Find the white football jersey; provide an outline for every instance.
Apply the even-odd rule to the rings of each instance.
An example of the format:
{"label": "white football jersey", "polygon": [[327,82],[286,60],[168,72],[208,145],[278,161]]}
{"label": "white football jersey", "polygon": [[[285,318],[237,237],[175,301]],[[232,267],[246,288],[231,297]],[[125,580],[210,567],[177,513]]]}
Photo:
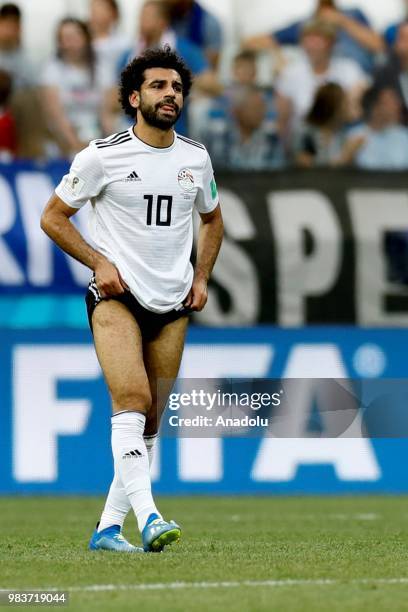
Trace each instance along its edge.
{"label": "white football jersey", "polygon": [[131,128],[108,138],[93,141],[75,157],[68,175],[65,175],[55,192],[68,206],[79,208],[91,201],[90,233],[98,251],[116,266],[135,297],[145,308],[158,313],[168,312],[182,303],[191,288],[193,277],[193,269],[190,261],[193,239],[192,215],[194,204],[200,213],[212,212],[218,204],[218,196],[211,163],[207,150],[201,144],[174,133],[174,142],[169,148],[155,148],[138,139]]}

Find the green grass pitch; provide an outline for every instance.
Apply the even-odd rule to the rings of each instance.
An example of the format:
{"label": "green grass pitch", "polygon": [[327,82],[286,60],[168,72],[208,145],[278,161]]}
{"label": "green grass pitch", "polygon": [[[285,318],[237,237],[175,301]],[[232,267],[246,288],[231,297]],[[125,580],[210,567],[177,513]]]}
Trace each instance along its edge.
{"label": "green grass pitch", "polygon": [[[182,541],[160,554],[126,555],[87,552],[87,543],[104,501],[100,498],[42,498],[38,497],[0,498],[0,588],[5,589],[51,588],[70,589],[69,610],[76,611],[174,611],[187,612],[199,610],[222,611],[328,611],[408,610],[408,499],[403,497],[365,497],[315,497],[296,498],[264,497],[184,497],[159,499],[159,505],[166,518],[175,518],[183,528]],[[134,517],[128,517],[124,534],[134,543],[138,540]]]}

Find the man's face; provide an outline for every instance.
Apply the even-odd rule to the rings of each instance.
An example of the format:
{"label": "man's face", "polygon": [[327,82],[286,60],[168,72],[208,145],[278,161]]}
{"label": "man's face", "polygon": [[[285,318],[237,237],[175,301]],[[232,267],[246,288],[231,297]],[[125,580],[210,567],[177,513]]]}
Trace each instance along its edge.
{"label": "man's face", "polygon": [[238,83],[245,85],[251,85],[255,83],[257,74],[257,69],[255,61],[248,59],[242,58],[235,60],[233,68],[234,80]]}
{"label": "man's face", "polygon": [[264,97],[260,92],[250,92],[247,96],[239,105],[235,110],[235,116],[238,123],[244,128],[253,132],[261,127],[262,124],[266,117],[266,105]]}
{"label": "man's face", "polygon": [[8,17],[6,18],[0,19],[0,48],[7,50],[11,50],[16,48],[20,45],[21,31],[21,27],[20,20],[13,17]]}
{"label": "man's face", "polygon": [[330,55],[333,44],[332,40],[328,37],[316,32],[305,34],[302,39],[302,47],[312,63],[326,57]]}
{"label": "man's face", "polygon": [[145,71],[145,80],[143,83],[139,94],[136,93],[137,107],[145,121],[149,125],[164,130],[170,130],[176,122],[180,115],[183,107],[183,85],[180,75],[174,69],[156,68],[152,68]]}

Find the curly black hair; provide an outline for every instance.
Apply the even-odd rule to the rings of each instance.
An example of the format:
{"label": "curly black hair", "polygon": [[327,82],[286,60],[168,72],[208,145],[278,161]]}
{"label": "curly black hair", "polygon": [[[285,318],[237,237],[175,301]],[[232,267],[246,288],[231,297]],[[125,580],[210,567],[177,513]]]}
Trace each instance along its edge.
{"label": "curly black hair", "polygon": [[152,68],[158,68],[173,69],[180,75],[183,86],[183,95],[185,99],[188,96],[192,85],[193,79],[192,73],[187,66],[181,57],[167,45],[160,48],[148,49],[129,63],[122,72],[120,79],[119,100],[124,112],[134,120],[136,113],[136,109],[132,107],[129,101],[129,97],[133,91],[139,91],[145,79],[145,70]]}

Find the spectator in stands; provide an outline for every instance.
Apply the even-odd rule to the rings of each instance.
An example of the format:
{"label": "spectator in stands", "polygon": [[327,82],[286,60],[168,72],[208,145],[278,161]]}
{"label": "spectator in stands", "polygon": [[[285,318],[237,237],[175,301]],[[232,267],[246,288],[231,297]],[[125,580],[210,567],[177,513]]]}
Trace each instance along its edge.
{"label": "spectator in stands", "polygon": [[372,170],[403,170],[408,169],[408,129],[401,124],[402,110],[402,102],[395,89],[373,87],[365,93],[363,102],[366,118],[366,124],[352,129],[345,144],[342,156],[342,163],[347,164],[353,163],[361,168]]}
{"label": "spectator in stands", "polygon": [[9,161],[15,157],[17,150],[17,137],[15,121],[9,106],[12,89],[12,79],[10,75],[0,68],[0,161]]}
{"label": "spectator in stands", "polygon": [[[9,103],[9,107],[15,122],[15,131],[17,131],[18,157],[29,158],[43,157],[44,152],[44,145],[46,134],[37,85],[37,73],[33,68],[30,59],[22,47],[21,40],[22,15],[18,6],[8,2],[0,7],[0,70],[6,71],[12,79],[12,93]],[[37,118],[34,122],[33,117]]]}
{"label": "spectator in stands", "polygon": [[258,79],[258,74],[257,55],[254,51],[243,49],[235,55],[232,62],[231,79],[230,83],[226,86],[222,97],[219,101],[223,100],[225,105],[227,104],[235,99],[236,95],[240,95],[242,89],[246,89],[249,87],[255,87],[259,86]]}
{"label": "spectator in stands", "polygon": [[244,44],[255,49],[266,49],[278,45],[298,45],[301,41],[304,24],[313,19],[318,19],[329,25],[334,26],[337,31],[335,49],[335,54],[342,57],[346,57],[359,63],[364,71],[370,72],[373,66],[373,54],[382,52],[385,46],[382,37],[373,30],[365,14],[359,9],[338,9],[335,0],[317,0],[314,12],[306,21],[298,21],[285,28],[270,34],[260,35],[249,38]]}
{"label": "spectator in stands", "polygon": [[101,64],[105,70],[109,70],[114,71],[120,58],[129,46],[129,42],[119,30],[118,27],[120,16],[119,7],[116,0],[91,0],[90,7],[90,16],[89,25],[92,37],[93,46],[96,56],[97,62]]}
{"label": "spectator in stands", "polygon": [[222,134],[230,123],[232,110],[236,99],[251,87],[257,87],[259,91],[262,91],[267,108],[268,123],[276,125],[277,132],[281,130],[281,124],[277,118],[276,95],[273,87],[259,87],[258,80],[257,53],[251,50],[243,49],[234,56],[232,63],[231,80],[220,96],[213,97],[204,104],[193,106],[194,115],[191,122],[190,136],[198,140],[205,138],[207,133]]}
{"label": "spectator in stands", "polygon": [[57,33],[57,56],[49,61],[42,77],[42,93],[45,113],[50,123],[50,127],[60,145],[61,152],[71,155],[83,148],[90,140],[101,136],[100,118],[101,112],[101,97],[103,90],[103,80],[102,76],[97,68],[89,30],[85,23],[75,18],[66,18],[60,22]]}
{"label": "spectator in stands", "polygon": [[256,85],[257,81],[257,57],[255,52],[250,50],[242,50],[236,54],[233,60],[232,67],[232,83],[234,84],[248,86]]}
{"label": "spectator in stands", "polygon": [[292,62],[283,70],[276,86],[279,96],[279,108],[283,122],[292,127],[307,115],[311,107],[316,90],[323,84],[329,82],[337,83],[344,89],[348,96],[350,105],[354,110],[354,114],[358,116],[358,103],[363,92],[368,87],[368,78],[357,63],[350,59],[333,56],[333,48],[336,37],[335,30],[332,25],[316,20],[306,24],[303,28],[301,39],[303,54],[299,59]]}
{"label": "spectator in stands", "polygon": [[0,6],[0,68],[8,72],[11,76],[13,80],[13,89],[19,89],[35,83],[34,72],[31,68],[27,57],[21,46],[21,10],[14,4],[9,3]]}
{"label": "spectator in stands", "polygon": [[304,123],[296,134],[294,151],[296,164],[303,167],[338,165],[345,142],[346,132],[345,125],[347,121],[347,99],[342,88],[337,83],[327,83],[319,88],[316,93],[313,105]]}
{"label": "spectator in stands", "polygon": [[[167,44],[175,49],[179,52],[186,50],[187,55],[191,49],[194,53],[193,62],[197,57],[199,64],[198,68],[200,69],[202,65],[207,65],[202,54],[195,45],[191,46],[187,44],[185,50],[183,45],[186,40],[176,36],[176,34],[170,25],[170,9],[164,1],[158,0],[146,0],[142,5],[139,16],[139,30],[133,43],[132,49],[129,47],[122,58],[122,63],[121,68],[124,67],[131,58],[138,55],[148,48],[161,47]],[[181,48],[178,46],[181,40]]]}
{"label": "spectator in stands", "polygon": [[[133,48],[127,50],[121,59],[120,70],[134,57],[149,47],[158,47],[166,44],[175,49],[188,65],[196,77],[195,82],[196,87],[212,93],[215,81],[213,71],[210,70],[204,55],[198,46],[182,36],[177,35],[170,25],[170,16],[169,9],[166,3],[160,0],[147,0],[142,7],[139,22],[139,35]],[[218,81],[214,90],[218,92]]]}
{"label": "spectator in stands", "polygon": [[214,165],[218,168],[222,168],[246,170],[265,170],[281,167],[284,162],[283,148],[280,142],[276,119],[268,114],[268,107],[264,93],[259,87],[249,86],[240,90],[231,101],[231,106],[229,115],[221,121],[216,117],[210,117],[203,128],[200,140],[206,144]]}
{"label": "spectator in stands", "polygon": [[222,29],[220,24],[215,16],[204,9],[199,3],[192,0],[167,0],[170,10],[171,26],[178,36],[186,38],[203,50],[211,67],[216,69],[218,65],[219,57],[222,44]]}
{"label": "spectator in stands", "polygon": [[386,29],[384,33],[384,37],[385,41],[389,47],[393,47],[396,41],[398,33],[399,27],[408,21],[408,0],[403,0],[405,13],[405,17],[400,21],[391,25]]}
{"label": "spectator in stands", "polygon": [[218,134],[223,132],[229,124],[233,107],[237,98],[241,97],[248,89],[256,87],[263,94],[267,109],[268,123],[273,123],[280,126],[277,120],[276,95],[273,87],[259,87],[258,81],[257,54],[253,51],[249,50],[242,50],[237,53],[232,62],[231,82],[224,88],[222,95],[207,100],[207,104],[193,105],[194,114],[190,132],[191,137],[199,140],[209,132]]}
{"label": "spectator in stands", "polygon": [[408,125],[408,22],[404,22],[398,29],[396,41],[392,52],[389,54],[387,63],[381,68],[377,72],[374,78],[375,88],[392,88],[396,90],[403,101],[404,108],[403,115],[403,122]]}
{"label": "spectator in stands", "polygon": [[[166,3],[159,0],[147,0],[141,10],[139,22],[139,33],[133,48],[127,50],[119,61],[117,74],[110,90],[105,97],[105,111],[104,116],[110,116],[110,124],[114,125],[114,113],[118,111],[117,102],[117,83],[121,71],[133,57],[139,55],[145,48],[162,46],[167,44],[181,56],[195,76],[193,94],[198,94],[210,96],[219,95],[223,90],[214,72],[210,69],[203,53],[199,47],[188,40],[177,35],[170,27],[170,18],[169,9]],[[177,124],[177,131],[182,134],[187,134],[187,114],[186,109],[182,114]],[[187,109],[192,104],[191,100],[187,104]]]}

